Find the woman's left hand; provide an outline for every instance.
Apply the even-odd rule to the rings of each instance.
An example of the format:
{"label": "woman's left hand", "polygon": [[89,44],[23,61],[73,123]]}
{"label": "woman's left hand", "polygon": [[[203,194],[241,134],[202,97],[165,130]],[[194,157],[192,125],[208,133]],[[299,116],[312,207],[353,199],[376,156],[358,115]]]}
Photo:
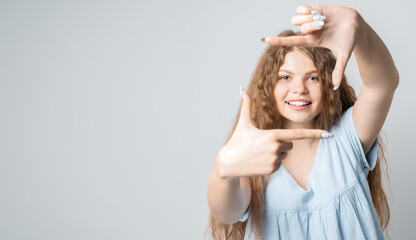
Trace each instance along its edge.
{"label": "woman's left hand", "polygon": [[306,36],[272,37],[265,38],[265,42],[271,45],[296,46],[323,47],[330,49],[336,54],[337,62],[332,74],[332,80],[335,91],[341,83],[343,74],[348,61],[354,48],[360,23],[360,16],[356,10],[349,8],[339,6],[317,5],[307,6],[303,5],[297,7],[297,13],[301,14],[292,18],[292,25],[301,26],[301,32]]}

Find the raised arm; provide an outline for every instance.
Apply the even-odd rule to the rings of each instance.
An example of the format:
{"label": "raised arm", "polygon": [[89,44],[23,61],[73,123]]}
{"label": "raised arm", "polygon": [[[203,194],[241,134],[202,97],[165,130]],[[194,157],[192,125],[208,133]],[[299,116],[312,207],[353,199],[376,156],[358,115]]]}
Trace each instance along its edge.
{"label": "raised arm", "polygon": [[364,20],[357,12],[358,29],[357,34],[357,39],[354,50],[354,53],[363,82],[361,90],[353,110],[353,120],[363,147],[365,154],[370,149],[381,129],[387,116],[393,97],[395,90],[399,83],[399,75],[389,51],[381,39],[377,34]]}
{"label": "raised arm", "polygon": [[311,6],[298,6],[297,11],[300,15],[293,17],[291,22],[295,25],[301,26],[301,31],[306,36],[278,37],[266,37],[265,42],[272,45],[302,46],[323,47],[331,49],[337,56],[337,60],[335,68],[332,75],[334,90],[338,88],[341,83],[342,76],[350,56],[354,52],[363,83],[359,96],[354,106],[353,113],[353,120],[365,153],[370,149],[381,129],[387,116],[393,97],[394,92],[398,85],[399,81],[398,71],[395,66],[392,58],[387,48],[383,42],[373,29],[368,25],[357,11],[353,9],[340,6],[313,5]]}

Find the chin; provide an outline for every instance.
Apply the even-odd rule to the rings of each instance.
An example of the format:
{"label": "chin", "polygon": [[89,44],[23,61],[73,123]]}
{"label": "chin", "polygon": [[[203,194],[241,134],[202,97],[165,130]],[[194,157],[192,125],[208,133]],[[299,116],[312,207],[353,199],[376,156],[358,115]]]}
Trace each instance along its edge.
{"label": "chin", "polygon": [[319,113],[315,114],[310,114],[312,115],[307,114],[307,116],[303,115],[305,116],[298,115],[296,116],[293,114],[282,114],[282,116],[285,120],[285,121],[289,122],[293,124],[300,125],[310,125],[314,126],[316,118],[319,114]]}
{"label": "chin", "polygon": [[292,118],[288,118],[290,119],[286,119],[289,121],[296,124],[308,124],[315,121],[313,120],[315,119],[306,119]]}

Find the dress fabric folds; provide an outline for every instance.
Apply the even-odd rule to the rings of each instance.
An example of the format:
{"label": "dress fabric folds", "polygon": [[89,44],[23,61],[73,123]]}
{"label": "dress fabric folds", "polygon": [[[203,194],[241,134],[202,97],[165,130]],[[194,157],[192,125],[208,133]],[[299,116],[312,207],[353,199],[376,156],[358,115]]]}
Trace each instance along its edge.
{"label": "dress fabric folds", "polygon": [[[283,165],[276,172],[272,174],[266,190],[265,201],[265,222],[263,231],[264,240],[273,239],[327,239],[331,240],[346,239],[365,240],[378,239],[385,239],[372,201],[367,179],[368,172],[374,169],[377,159],[377,142],[375,141],[369,152],[365,155],[353,122],[352,111],[354,107],[350,107],[343,115],[337,125],[332,128],[333,138],[320,139],[313,167],[308,182],[306,190],[300,187]],[[241,217],[240,221],[248,221],[245,239],[255,239],[253,233],[250,229],[250,209],[248,208],[245,214]]]}

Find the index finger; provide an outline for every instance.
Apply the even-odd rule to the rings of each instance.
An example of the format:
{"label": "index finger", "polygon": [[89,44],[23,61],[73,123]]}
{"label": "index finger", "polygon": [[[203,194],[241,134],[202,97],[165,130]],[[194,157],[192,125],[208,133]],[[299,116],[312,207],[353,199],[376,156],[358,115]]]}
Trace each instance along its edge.
{"label": "index finger", "polygon": [[312,139],[329,138],[334,136],[333,134],[321,129],[274,129],[272,130],[268,130],[274,132],[276,137],[276,140],[281,141],[295,140],[304,139]]}
{"label": "index finger", "polygon": [[308,46],[310,45],[307,40],[306,36],[296,36],[280,37],[276,37],[272,36],[274,37],[266,37],[263,41],[271,45],[282,46]]}

